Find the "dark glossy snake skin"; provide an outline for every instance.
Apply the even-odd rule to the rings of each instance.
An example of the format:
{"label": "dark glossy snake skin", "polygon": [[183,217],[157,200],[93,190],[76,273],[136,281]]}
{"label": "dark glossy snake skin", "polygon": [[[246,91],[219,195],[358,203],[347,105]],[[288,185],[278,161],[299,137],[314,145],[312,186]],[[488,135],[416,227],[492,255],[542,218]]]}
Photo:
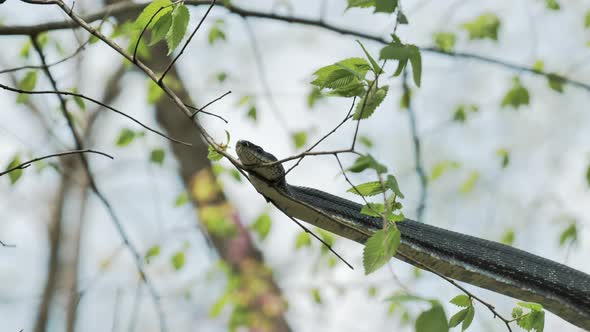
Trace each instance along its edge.
{"label": "dark glossy snake skin", "polygon": [[[396,254],[397,258],[420,268],[426,267],[445,276],[525,301],[540,303],[546,309],[579,327],[590,331],[590,275],[561,264],[506,245],[443,229],[411,220],[396,223],[402,235],[402,242]],[[294,217],[360,243],[364,243],[373,232],[382,227],[382,219],[360,214],[361,205],[316,189],[293,186],[285,183],[283,166],[279,164],[269,167],[252,167],[249,171],[251,181],[259,192],[285,212]],[[236,149],[242,162],[247,166],[276,161],[275,157],[252,143],[240,140]]]}

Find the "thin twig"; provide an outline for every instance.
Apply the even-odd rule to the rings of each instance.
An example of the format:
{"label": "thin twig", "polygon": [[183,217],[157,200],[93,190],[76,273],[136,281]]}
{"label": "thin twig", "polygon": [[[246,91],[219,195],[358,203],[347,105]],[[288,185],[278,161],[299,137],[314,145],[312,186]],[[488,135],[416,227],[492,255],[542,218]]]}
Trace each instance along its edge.
{"label": "thin twig", "polygon": [[0,240],[0,245],[4,247],[16,247],[16,245],[12,244],[7,244],[1,241]]}
{"label": "thin twig", "polygon": [[66,155],[85,153],[93,153],[97,154],[102,155],[111,159],[115,159],[110,155],[99,151],[88,149],[81,150],[75,150],[58,153],[48,155],[29,160],[25,162],[4,171],[0,173],[0,177],[15,170],[28,168],[34,162],[50,158],[63,156]]}
{"label": "thin twig", "polygon": [[87,96],[83,94],[69,91],[61,91],[39,90],[25,90],[8,86],[0,83],[0,88],[10,91],[15,92],[29,94],[33,95],[38,94],[48,94],[65,95],[77,97],[84,99],[108,109],[127,118],[136,123],[145,129],[169,140],[176,143],[181,144],[188,146],[192,146],[191,144],[171,137],[163,133],[144,124],[138,120],[133,117],[99,101],[93,98]]}
{"label": "thin twig", "polygon": [[[408,98],[407,111],[414,150],[415,169],[419,179],[420,185],[420,192],[419,201],[417,209],[417,220],[423,222],[424,222],[423,217],[426,205],[427,191],[427,179],[422,160],[421,147],[421,142],[418,136],[415,111],[411,104],[411,99]],[[403,95],[409,95],[410,91],[407,82],[407,70],[404,68],[402,75],[402,91]]]}
{"label": "thin twig", "polygon": [[156,83],[160,84],[162,83],[164,78],[166,75],[183,53],[186,48],[189,44],[196,33],[199,29],[206,18],[215,4],[216,4],[216,0],[212,0],[210,5],[206,12],[199,22],[197,26],[193,31],[183,46],[180,51],[174,58],[165,70],[161,76]]}
{"label": "thin twig", "polygon": [[229,123],[226,119],[219,115],[205,111],[203,110],[207,107],[216,102],[220,100],[231,93],[231,91],[229,91],[214,99],[203,106],[203,107],[199,108],[186,104],[184,105],[187,107],[196,111],[191,115],[191,119],[195,119],[194,118],[198,113],[202,113],[219,118],[220,119],[226,123]]}
{"label": "thin twig", "polygon": [[331,252],[344,263],[352,270],[354,270],[353,266],[349,263],[334,250],[331,246],[318,236],[290,215],[271,199],[269,199],[272,204],[284,214],[299,226],[307,233],[311,235],[316,239],[319,241]]}

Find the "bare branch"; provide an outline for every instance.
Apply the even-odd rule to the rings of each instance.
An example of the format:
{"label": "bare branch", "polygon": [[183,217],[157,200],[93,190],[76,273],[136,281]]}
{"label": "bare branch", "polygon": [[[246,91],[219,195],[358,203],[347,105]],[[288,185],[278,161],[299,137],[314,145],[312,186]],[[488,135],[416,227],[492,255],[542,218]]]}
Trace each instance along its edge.
{"label": "bare branch", "polygon": [[0,176],[2,176],[16,170],[28,168],[34,162],[50,158],[57,157],[74,154],[89,153],[93,153],[101,155],[111,159],[115,159],[110,155],[99,151],[88,149],[82,150],[75,150],[58,153],[48,155],[29,160],[16,166],[6,170],[2,172],[0,172]]}

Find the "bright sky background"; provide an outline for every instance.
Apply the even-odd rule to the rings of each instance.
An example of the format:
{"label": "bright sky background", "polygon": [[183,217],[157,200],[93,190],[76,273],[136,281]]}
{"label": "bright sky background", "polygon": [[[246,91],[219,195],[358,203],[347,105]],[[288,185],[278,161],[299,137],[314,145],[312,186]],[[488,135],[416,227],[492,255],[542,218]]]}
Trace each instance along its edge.
{"label": "bright sky background", "polygon": [[[422,87],[412,92],[426,171],[442,160],[455,160],[462,165],[429,184],[425,222],[495,241],[511,226],[516,232],[515,246],[590,273],[590,209],[590,190],[584,174],[590,162],[590,92],[566,85],[563,95],[549,89],[545,78],[524,73],[520,78],[531,94],[531,105],[517,110],[500,108],[500,101],[518,72],[493,65],[424,53]],[[169,143],[152,134],[122,150],[113,144],[120,129],[134,125],[114,114],[104,114],[95,132],[93,148],[112,154],[116,161],[89,155],[99,185],[113,203],[135,245],[144,251],[155,244],[162,245],[162,256],[147,269],[162,295],[170,331],[224,331],[229,310],[213,321],[207,311],[224,289],[224,279],[206,277],[217,259],[196,227],[192,207],[173,208],[174,199],[182,190],[177,164],[168,157],[163,167],[147,164],[149,150]],[[396,260],[367,278],[362,271],[362,246],[344,239],[337,239],[336,250],[356,267],[353,272],[341,263],[331,270],[324,265],[316,266],[319,244],[310,249],[294,251],[294,240],[300,229],[265,202],[250,185],[223,177],[227,194],[245,222],[253,221],[261,212],[270,211],[274,221],[269,237],[259,244],[289,302],[288,320],[295,331],[412,331],[412,325],[398,329],[399,315],[387,315],[388,304],[382,300],[401,288],[396,278],[414,293],[446,303],[460,291],[438,278],[425,273],[415,281],[411,266]],[[432,46],[432,33],[443,30],[457,33],[456,50],[484,55],[529,67],[540,59],[547,69],[590,84],[590,30],[583,30],[583,15],[590,7],[587,1],[563,1],[561,11],[547,11],[543,1],[400,1],[411,24],[397,28],[401,40],[423,46]],[[243,19],[216,8],[179,62],[183,80],[200,105],[231,89],[234,93],[208,109],[229,119],[228,126],[213,118],[201,119],[221,142],[227,129],[233,140],[250,139],[281,158],[295,153],[290,139],[276,117],[261,80]],[[0,248],[0,319],[3,331],[31,330],[45,280],[47,252],[46,223],[49,218],[59,177],[52,169],[38,175],[31,167],[14,188],[3,178],[0,182],[0,240],[17,248]],[[291,131],[310,130],[312,143],[330,130],[346,115],[351,101],[337,98],[324,100],[312,111],[305,106],[313,71],[322,66],[363,53],[353,38],[314,28],[254,18],[248,22],[254,30],[275,104]],[[80,304],[79,331],[103,331],[111,329],[115,310],[119,311],[120,330],[126,330],[138,279],[130,255],[125,251],[104,271],[100,265],[119,250],[120,240],[101,204],[91,194],[85,219],[80,286],[92,285]],[[414,217],[419,193],[407,112],[399,110],[400,78],[389,79],[390,93],[375,115],[361,124],[361,133],[377,142],[371,153],[395,174],[407,199],[403,200],[405,216]],[[50,145],[36,119],[21,105],[14,104],[15,94],[0,90],[0,168],[18,151],[39,156],[71,147],[69,133],[53,96],[33,97],[65,145]],[[83,53],[81,72],[75,72],[72,61],[53,69],[63,89],[78,84],[78,90],[91,96],[100,96],[104,83],[121,59],[109,49],[96,43]],[[318,157],[306,159],[289,177],[290,184],[310,186],[353,199],[333,157]],[[385,37],[393,28],[393,17],[357,9],[345,11],[345,0],[328,2],[326,22]],[[147,123],[155,124],[153,109],[146,101],[146,77],[133,71],[124,77],[124,90],[114,106]],[[64,14],[52,6],[33,6],[10,1],[0,6],[0,19],[5,25],[28,24],[64,19]],[[498,42],[469,40],[459,25],[487,11],[495,12],[502,20]],[[26,37],[1,37],[0,69],[30,63],[17,57]],[[504,325],[479,304],[471,331],[505,331]],[[147,294],[142,303],[137,331],[158,331],[157,318]],[[321,151],[348,147],[355,127],[349,123],[319,147]],[[558,246],[558,238],[570,219],[578,220],[579,243],[569,251]],[[508,315],[517,301],[473,287],[467,287]],[[227,41],[209,47],[205,33],[217,17],[225,20]],[[293,16],[318,18],[320,1],[293,1]],[[260,122],[253,124],[236,102],[244,95],[256,96]],[[464,125],[451,121],[454,109],[460,104],[479,104],[479,112],[470,116]],[[187,267],[179,272],[173,271],[166,257],[188,243]],[[579,331],[571,325],[548,313],[545,331]],[[459,188],[472,171],[479,172],[480,178],[471,193],[461,194]],[[233,1],[237,5],[269,12],[273,1]],[[71,51],[74,47],[71,30],[50,33]],[[502,170],[496,149],[505,148],[512,152],[509,166]],[[74,203],[80,193],[73,193],[68,223],[80,220]],[[189,29],[195,26],[206,8],[192,8]],[[77,11],[97,9],[95,1],[76,1]],[[373,180],[369,174],[350,175],[355,184]],[[321,288],[323,304],[313,303],[311,289]],[[223,70],[230,76],[224,84],[216,83],[215,74]],[[366,41],[366,48],[376,57],[381,45]],[[369,286],[379,286],[376,298],[366,296]],[[53,321],[53,331],[62,330],[61,322]],[[58,60],[61,56],[52,50],[49,61]],[[448,317],[458,309],[447,304]],[[121,299],[118,310],[113,308],[117,295]],[[278,6],[277,12],[288,14],[287,8]],[[390,64],[385,70],[390,74],[396,69]],[[416,304],[414,313],[426,308]],[[37,88],[48,85],[43,78]],[[2,83],[12,83],[3,75]],[[353,157],[343,159],[348,166]]]}

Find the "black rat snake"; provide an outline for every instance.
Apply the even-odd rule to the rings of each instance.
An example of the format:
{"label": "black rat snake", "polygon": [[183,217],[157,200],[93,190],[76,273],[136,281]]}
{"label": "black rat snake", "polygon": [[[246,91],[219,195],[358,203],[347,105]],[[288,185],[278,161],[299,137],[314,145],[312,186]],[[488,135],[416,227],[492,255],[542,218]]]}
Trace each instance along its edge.
{"label": "black rat snake", "polygon": [[[445,276],[525,301],[542,304],[544,308],[583,329],[590,330],[590,275],[561,264],[509,246],[406,219],[396,224],[403,236],[395,257],[420,268],[424,267]],[[276,157],[254,144],[244,140],[237,142],[236,151],[241,161],[248,170],[252,184],[266,199],[291,216],[360,243],[364,243],[375,231],[382,228],[383,219],[360,214],[362,205],[315,189],[290,185],[286,182],[284,168],[280,163],[269,166],[255,166],[276,161]]]}

